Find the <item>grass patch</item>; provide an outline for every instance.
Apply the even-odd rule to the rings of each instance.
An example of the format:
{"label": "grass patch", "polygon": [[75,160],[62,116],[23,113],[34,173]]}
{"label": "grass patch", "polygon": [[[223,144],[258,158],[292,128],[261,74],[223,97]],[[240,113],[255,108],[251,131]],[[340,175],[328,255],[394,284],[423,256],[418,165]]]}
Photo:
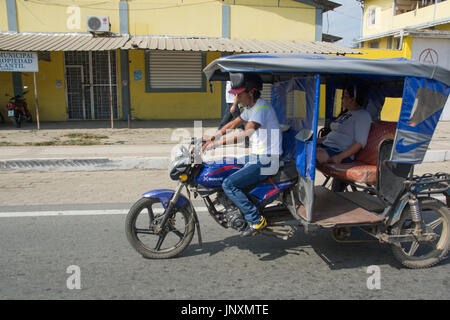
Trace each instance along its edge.
{"label": "grass patch", "polygon": [[58,141],[52,140],[51,141],[33,142],[25,142],[24,145],[31,146],[50,146],[57,145],[58,143]]}
{"label": "grass patch", "polygon": [[98,139],[96,140],[104,139],[108,139],[109,137],[105,135],[94,134],[86,133],[70,133],[63,136],[72,139]]}
{"label": "grass patch", "polygon": [[[5,141],[0,141],[0,146],[60,146],[75,145],[82,146],[99,145],[106,144],[101,140],[110,138],[106,135],[87,133],[69,133],[59,137],[55,137],[51,140],[34,142],[26,142],[18,144],[13,142]],[[118,144],[124,144],[121,140]]]}

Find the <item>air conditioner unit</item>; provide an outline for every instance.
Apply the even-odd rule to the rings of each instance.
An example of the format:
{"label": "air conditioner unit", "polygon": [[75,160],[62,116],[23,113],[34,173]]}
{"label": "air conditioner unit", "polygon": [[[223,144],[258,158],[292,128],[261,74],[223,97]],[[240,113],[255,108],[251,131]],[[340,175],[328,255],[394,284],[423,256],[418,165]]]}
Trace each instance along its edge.
{"label": "air conditioner unit", "polygon": [[110,30],[109,16],[87,16],[87,31],[94,32],[109,32]]}

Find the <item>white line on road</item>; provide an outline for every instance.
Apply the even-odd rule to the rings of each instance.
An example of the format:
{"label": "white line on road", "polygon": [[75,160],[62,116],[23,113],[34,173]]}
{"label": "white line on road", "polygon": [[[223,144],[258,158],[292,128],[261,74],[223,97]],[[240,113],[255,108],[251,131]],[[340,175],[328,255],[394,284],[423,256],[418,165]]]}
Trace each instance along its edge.
{"label": "white line on road", "polygon": [[[125,215],[128,213],[128,209],[110,209],[100,210],[70,210],[38,211],[16,212],[0,212],[0,218],[17,217],[34,217],[57,216],[79,216],[102,215]],[[207,207],[195,207],[196,212],[207,212]],[[439,195],[434,197],[445,203],[446,200],[444,196]],[[154,213],[158,214],[163,212],[163,208],[154,209]]]}
{"label": "white line on road", "polygon": [[[101,215],[124,215],[128,213],[128,210],[124,209],[110,209],[106,210],[81,210],[47,211],[41,211],[19,212],[0,212],[0,218],[17,217],[34,217],[57,216],[78,216]],[[199,207],[195,209],[198,212],[205,212],[207,211],[206,207]],[[153,213],[162,213],[164,209],[155,209]]]}

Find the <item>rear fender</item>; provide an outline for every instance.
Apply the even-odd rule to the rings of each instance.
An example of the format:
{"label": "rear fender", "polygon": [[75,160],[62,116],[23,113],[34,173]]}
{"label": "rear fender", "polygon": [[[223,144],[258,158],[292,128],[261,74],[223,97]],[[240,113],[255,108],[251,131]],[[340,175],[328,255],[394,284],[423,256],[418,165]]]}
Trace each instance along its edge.
{"label": "rear fender", "polygon": [[[164,209],[166,209],[169,203],[175,192],[174,190],[166,189],[159,189],[155,190],[152,190],[148,192],[143,194],[142,197],[149,198],[155,198],[159,199]],[[183,195],[181,193],[175,206],[175,208],[177,208],[182,207],[189,203],[189,200]]]}

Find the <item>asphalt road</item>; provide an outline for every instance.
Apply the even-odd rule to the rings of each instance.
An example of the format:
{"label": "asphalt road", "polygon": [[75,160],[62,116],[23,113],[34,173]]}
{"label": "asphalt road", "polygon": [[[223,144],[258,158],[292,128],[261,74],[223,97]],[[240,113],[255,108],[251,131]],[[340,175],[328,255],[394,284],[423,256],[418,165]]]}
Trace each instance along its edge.
{"label": "asphalt road", "polygon": [[[314,236],[304,234],[302,230],[287,241],[261,236],[243,240],[236,231],[221,228],[205,211],[199,214],[204,244],[200,249],[195,235],[190,246],[177,258],[166,260],[151,260],[142,258],[128,243],[124,231],[125,215],[131,204],[130,197],[116,193],[106,203],[92,199],[106,199],[102,195],[115,189],[112,184],[96,192],[86,202],[75,196],[76,190],[85,183],[83,175],[70,177],[67,173],[57,173],[47,180],[48,175],[16,174],[19,185],[42,176],[41,183],[27,185],[26,204],[20,204],[17,198],[10,202],[2,197],[0,209],[0,299],[239,299],[448,299],[450,292],[450,258],[429,269],[413,270],[402,268],[393,257],[389,246],[377,243],[336,243],[326,229]],[[56,195],[58,191],[66,197],[44,201],[39,196],[43,191]],[[147,189],[161,187],[159,179],[147,179]],[[379,289],[367,285],[379,270]],[[150,175],[146,172],[127,172],[130,182],[137,177]],[[99,183],[105,173],[91,173],[89,178]],[[71,192],[78,201],[69,203],[66,196]],[[118,181],[118,173],[109,172],[112,181]],[[141,185],[130,193],[146,192]],[[163,179],[167,172],[152,173]],[[67,183],[64,189],[58,179]],[[36,204],[29,204],[34,196]],[[2,174],[2,179],[9,176]]]}
{"label": "asphalt road", "polygon": [[[0,266],[0,299],[7,299],[448,299],[449,293],[450,267],[449,258],[431,269],[411,270],[400,267],[391,254],[389,246],[376,243],[342,244],[334,242],[328,232],[324,231],[315,236],[306,235],[301,231],[287,241],[260,236],[243,240],[236,232],[220,228],[204,211],[200,216],[204,246],[200,248],[195,237],[189,248],[178,258],[166,260],[150,260],[142,258],[127,242],[124,231],[125,214],[120,214],[0,218],[0,240],[2,251]],[[368,273],[370,266],[378,266],[380,273],[380,289],[368,289],[367,282],[372,273]],[[79,289],[70,285],[74,268],[79,268]]]}

